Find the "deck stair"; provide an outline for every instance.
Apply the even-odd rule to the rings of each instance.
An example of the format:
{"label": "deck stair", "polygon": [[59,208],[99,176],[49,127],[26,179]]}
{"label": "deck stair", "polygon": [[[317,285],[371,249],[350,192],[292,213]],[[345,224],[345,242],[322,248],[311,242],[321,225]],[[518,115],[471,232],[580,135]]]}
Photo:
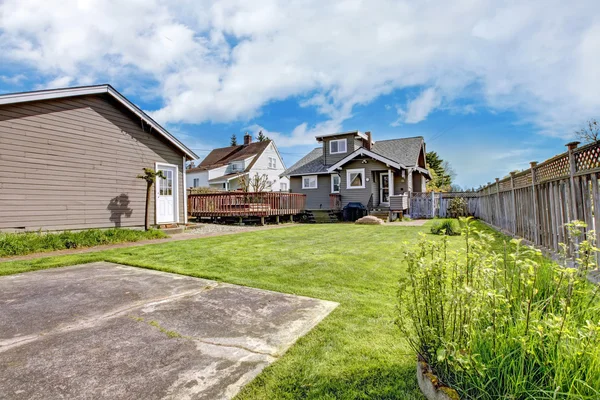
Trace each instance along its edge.
{"label": "deck stair", "polygon": [[306,210],[306,222],[311,223],[325,223],[340,222],[335,212],[331,210]]}
{"label": "deck stair", "polygon": [[369,215],[371,215],[381,219],[386,222],[388,222],[389,218],[389,207],[383,207],[379,206],[381,207],[376,207],[372,209]]}

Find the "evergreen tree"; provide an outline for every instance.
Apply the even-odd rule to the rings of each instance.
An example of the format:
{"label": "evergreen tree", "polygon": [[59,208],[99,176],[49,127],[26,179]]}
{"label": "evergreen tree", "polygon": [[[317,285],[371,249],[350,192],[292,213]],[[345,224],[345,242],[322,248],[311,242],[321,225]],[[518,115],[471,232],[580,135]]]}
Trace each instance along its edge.
{"label": "evergreen tree", "polygon": [[263,134],[262,130],[260,131],[259,132],[257,138],[258,141],[261,142],[265,141],[270,140],[268,137]]}
{"label": "evergreen tree", "polygon": [[231,141],[230,145],[233,146],[237,146],[237,138],[235,134],[232,134],[231,139],[230,139]]}

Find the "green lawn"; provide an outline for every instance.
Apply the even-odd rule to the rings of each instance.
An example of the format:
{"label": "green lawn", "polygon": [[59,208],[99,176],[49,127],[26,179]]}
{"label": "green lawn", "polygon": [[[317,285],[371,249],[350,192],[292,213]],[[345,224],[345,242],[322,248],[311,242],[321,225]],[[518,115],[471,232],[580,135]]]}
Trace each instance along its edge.
{"label": "green lawn", "polygon": [[[305,225],[286,228],[112,250],[86,254],[44,258],[31,261],[0,263],[0,275],[22,272],[45,268],[103,260],[222,281],[259,288],[335,301],[341,304],[333,313],[289,350],[284,357],[268,368],[239,394],[238,399],[293,399],[302,398],[325,399],[422,399],[415,379],[415,357],[402,339],[394,323],[397,279],[404,273],[403,249],[417,241],[419,232],[428,234],[431,222],[422,227],[384,226],[359,226],[347,224]],[[449,242],[456,248],[463,246],[461,237],[452,237]]]}

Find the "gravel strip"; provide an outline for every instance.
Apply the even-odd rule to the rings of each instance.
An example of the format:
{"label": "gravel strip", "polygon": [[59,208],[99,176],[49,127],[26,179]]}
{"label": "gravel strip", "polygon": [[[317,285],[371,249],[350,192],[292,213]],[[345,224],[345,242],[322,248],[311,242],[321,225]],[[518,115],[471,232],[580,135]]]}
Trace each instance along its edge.
{"label": "gravel strip", "polygon": [[200,234],[204,235],[205,234],[227,233],[236,232],[241,232],[255,230],[260,227],[254,226],[249,226],[227,225],[214,224],[206,223],[200,223],[191,228],[185,230],[184,234],[192,234],[196,235]]}

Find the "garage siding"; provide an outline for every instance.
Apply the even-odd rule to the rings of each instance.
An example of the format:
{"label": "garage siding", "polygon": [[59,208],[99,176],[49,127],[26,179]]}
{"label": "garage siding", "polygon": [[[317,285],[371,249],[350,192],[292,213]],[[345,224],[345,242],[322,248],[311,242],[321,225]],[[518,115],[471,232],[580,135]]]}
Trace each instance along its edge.
{"label": "garage siding", "polygon": [[[178,165],[178,204],[180,222],[184,222],[183,167],[183,154],[147,125],[143,127],[140,120],[107,95],[94,95],[0,106],[0,218],[0,230],[54,230],[120,227],[143,227],[144,221],[146,182],[135,177],[146,167],[154,169],[156,162]],[[153,189],[150,221],[154,223],[154,193]]]}

